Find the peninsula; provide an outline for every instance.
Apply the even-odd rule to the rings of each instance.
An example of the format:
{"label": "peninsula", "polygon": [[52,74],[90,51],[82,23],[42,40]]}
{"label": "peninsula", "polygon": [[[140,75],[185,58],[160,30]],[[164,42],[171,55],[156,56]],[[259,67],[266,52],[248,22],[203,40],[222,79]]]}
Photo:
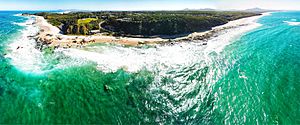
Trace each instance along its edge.
{"label": "peninsula", "polygon": [[214,29],[214,27],[220,26],[226,24],[231,21],[237,20],[249,17],[261,15],[260,13],[245,12],[221,11],[122,11],[118,12],[105,11],[101,12],[83,12],[61,13],[46,13],[44,12],[31,15],[36,17],[36,22],[32,25],[36,25],[40,28],[40,32],[32,38],[39,42],[41,46],[45,45],[49,46],[66,48],[77,47],[81,47],[90,43],[111,43],[134,46],[146,44],[161,44],[186,41],[203,40],[207,39],[214,35],[214,33],[227,28],[231,28],[235,26],[246,25],[246,24],[235,23],[235,25]]}

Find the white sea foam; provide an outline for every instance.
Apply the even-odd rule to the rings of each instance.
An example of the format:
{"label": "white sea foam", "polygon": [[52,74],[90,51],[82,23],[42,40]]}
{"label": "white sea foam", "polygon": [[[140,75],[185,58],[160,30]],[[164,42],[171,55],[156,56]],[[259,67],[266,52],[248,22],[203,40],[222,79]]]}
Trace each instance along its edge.
{"label": "white sea foam", "polygon": [[40,71],[41,67],[44,65],[42,58],[42,54],[39,50],[35,49],[36,42],[33,40],[31,40],[27,37],[29,36],[36,35],[34,34],[38,33],[39,28],[32,25],[26,25],[31,23],[35,20],[32,18],[23,23],[18,23],[21,25],[27,27],[23,30],[22,30],[20,35],[15,37],[13,40],[13,41],[9,46],[9,48],[8,48],[10,52],[6,55],[6,57],[11,59],[11,63],[22,70],[27,71],[31,71],[35,72]]}
{"label": "white sea foam", "polygon": [[[150,84],[147,92],[151,94],[153,91],[153,98],[164,98],[165,95],[156,92],[157,88],[166,92],[177,101],[179,100],[180,104],[175,104],[169,101],[157,102],[167,106],[172,109],[172,113],[176,113],[188,110],[198,104],[199,101],[203,101],[211,89],[210,89],[216,81],[218,81],[222,74],[224,74],[224,70],[217,67],[225,67],[220,65],[226,65],[225,68],[230,65],[234,65],[235,62],[218,62],[218,60],[225,60],[218,56],[229,43],[230,45],[232,40],[237,38],[244,33],[260,26],[262,26],[255,21],[260,17],[257,16],[234,21],[222,26],[215,28],[220,28],[230,26],[236,26],[242,24],[247,24],[220,32],[217,37],[212,38],[208,41],[208,45],[203,46],[201,42],[190,42],[188,41],[170,46],[168,45],[160,45],[150,48],[143,48],[116,46],[112,45],[94,46],[87,47],[83,49],[58,49],[57,52],[62,54],[75,60],[68,60],[56,66],[59,67],[64,67],[71,64],[79,64],[91,61],[96,63],[99,70],[106,72],[112,72],[122,68],[130,72],[137,72],[144,69],[155,73],[154,83]],[[47,63],[44,59],[42,53],[34,48],[35,42],[28,39],[27,37],[33,29],[26,29],[23,33],[22,38],[11,44],[11,48],[12,52],[7,56],[11,58],[14,65],[23,70],[28,71],[40,72]],[[205,67],[214,67],[214,70],[208,70],[207,75],[204,76],[205,82],[188,80],[191,75],[198,73],[198,69],[205,69]],[[190,98],[185,98],[186,94],[190,93],[196,90],[197,86],[200,89],[197,95]],[[170,84],[161,84],[163,78],[172,78],[174,83]],[[17,46],[23,46],[23,49],[16,50]],[[208,87],[199,87],[200,83]],[[244,74],[241,78],[247,78]]]}
{"label": "white sea foam", "polygon": [[[65,55],[75,59],[76,60],[82,60],[96,62],[98,65],[99,70],[107,72],[112,72],[122,68],[130,72],[136,72],[140,70],[145,69],[152,71],[156,71],[157,69],[166,71],[183,66],[193,65],[194,63],[202,60],[206,61],[210,58],[209,54],[213,53],[219,53],[223,50],[226,45],[230,44],[231,40],[237,37],[241,34],[257,27],[260,26],[259,24],[254,22],[260,17],[250,17],[231,22],[223,26],[217,27],[215,28],[221,28],[229,26],[234,26],[242,24],[249,24],[240,27],[227,30],[219,34],[219,36],[209,40],[207,46],[202,46],[202,43],[193,42],[193,43],[186,42],[177,44],[172,46],[158,46],[154,48],[135,48],[133,47],[127,48],[120,46],[100,46],[88,47],[83,50],[81,49],[62,49],[57,51],[64,53]],[[6,56],[12,58],[12,63],[18,67],[26,71],[41,71],[46,64],[45,60],[43,60],[43,54],[38,50],[34,48],[36,43],[34,40],[30,40],[27,36],[33,35],[38,32],[38,27],[31,25],[34,21],[34,18],[30,18],[29,20],[24,23],[16,23],[22,26],[26,26],[26,30],[22,31],[22,35],[14,42],[10,45],[11,53]],[[79,64],[81,63],[73,62]]]}
{"label": "white sea foam", "polygon": [[286,23],[291,26],[296,26],[300,25],[300,22],[288,21],[284,21],[282,22]]}
{"label": "white sea foam", "polygon": [[[153,93],[153,98],[164,98],[165,95],[159,93],[155,93],[159,88],[159,91],[165,91],[172,97],[176,97],[173,99],[181,103],[177,105],[169,101],[158,102],[172,109],[172,113],[176,113],[188,110],[198,104],[199,100],[204,101],[204,96],[205,98],[211,89],[208,88],[213,87],[214,83],[218,81],[224,73],[224,70],[217,67],[225,67],[220,65],[226,65],[225,68],[235,64],[235,61],[229,62],[224,61],[223,57],[218,56],[229,43],[230,45],[232,40],[237,38],[242,34],[262,25],[255,22],[260,16],[243,19],[231,22],[223,26],[217,27],[215,28],[221,28],[229,26],[236,26],[242,24],[247,24],[235,28],[229,29],[219,33],[218,36],[213,38],[208,41],[208,45],[203,46],[201,42],[186,42],[180,43],[170,46],[161,46],[159,45],[153,48],[137,48],[133,47],[127,48],[120,46],[98,46],[88,47],[84,49],[69,49],[61,51],[66,55],[81,60],[93,61],[97,63],[99,70],[106,72],[112,72],[122,68],[130,72],[137,72],[144,69],[155,73],[154,83],[150,84],[148,93]],[[199,69],[204,69],[207,67],[214,68],[209,70],[205,78],[205,83],[201,83],[200,81],[190,81],[188,80],[193,74],[198,73]],[[185,95],[194,91],[200,84],[208,87],[200,87],[201,90],[197,95],[192,98],[186,98]],[[172,84],[161,84],[163,79],[164,78],[172,78]],[[218,62],[218,60],[222,60],[222,62]]]}
{"label": "white sea foam", "polygon": [[22,16],[22,13],[18,13],[20,14],[14,14],[14,16]]}
{"label": "white sea foam", "polygon": [[[66,68],[70,66],[76,66],[81,65],[85,63],[83,60],[79,61],[75,59],[71,59],[66,57],[62,54],[61,53],[61,49],[56,50],[54,54],[45,56],[40,50],[36,49],[36,44],[37,42],[33,39],[30,38],[30,36],[34,36],[39,32],[39,28],[37,25],[33,25],[35,21],[35,17],[27,17],[28,19],[27,21],[20,23],[14,23],[15,25],[19,25],[23,27],[24,27],[24,29],[12,39],[9,41],[11,42],[8,46],[8,51],[9,51],[5,57],[10,59],[11,63],[16,67],[22,71],[28,72],[31,73],[42,73],[47,72],[53,69],[61,69]],[[51,60],[52,61],[56,61],[56,63],[59,59],[59,64],[52,64]]]}
{"label": "white sea foam", "polygon": [[135,72],[145,68],[151,71],[155,71],[157,69],[172,69],[179,66],[193,64],[200,60],[206,60],[203,58],[208,57],[211,52],[219,53],[223,50],[226,45],[230,44],[230,41],[238,36],[243,33],[258,27],[261,25],[255,22],[259,17],[257,16],[243,19],[231,22],[223,26],[217,27],[215,28],[221,28],[230,26],[234,26],[242,24],[248,24],[240,27],[227,30],[221,33],[216,37],[209,40],[207,46],[202,46],[202,43],[188,43],[190,42],[181,43],[171,46],[158,46],[155,48],[150,48],[146,49],[140,48],[127,48],[115,46],[100,46],[88,47],[84,50],[78,49],[69,49],[64,52],[65,54],[74,58],[78,58],[96,62],[99,69],[107,72],[114,71],[118,69],[123,68],[131,72]]}
{"label": "white sea foam", "polygon": [[29,19],[28,20],[24,22],[12,22],[12,24],[22,26],[28,26],[33,24],[35,20],[34,21],[34,17],[25,17]]}

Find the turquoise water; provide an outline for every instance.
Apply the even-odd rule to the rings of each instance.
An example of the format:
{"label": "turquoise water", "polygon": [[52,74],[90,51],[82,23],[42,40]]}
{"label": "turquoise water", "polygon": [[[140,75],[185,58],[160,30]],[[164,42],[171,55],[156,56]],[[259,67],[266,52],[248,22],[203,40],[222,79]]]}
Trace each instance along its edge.
{"label": "turquoise water", "polygon": [[[279,12],[262,18],[258,21],[262,26],[233,39],[226,44],[229,44],[219,51],[209,48],[218,44],[223,45],[223,41],[213,40],[205,48],[195,43],[184,43],[179,45],[158,47],[144,47],[138,48],[104,44],[92,45],[81,50],[59,50],[52,54],[35,51],[32,40],[21,37],[27,31],[32,31],[36,28],[21,24],[31,19],[13,15],[21,12],[2,12],[0,14],[0,106],[0,123],[38,123],[42,124],[51,123],[70,123],[77,124],[81,123],[116,124],[157,124],[161,123],[170,124],[300,124],[300,94],[298,90],[300,86],[300,28],[297,24],[300,19],[300,12]],[[16,51],[16,45],[24,47]]]}

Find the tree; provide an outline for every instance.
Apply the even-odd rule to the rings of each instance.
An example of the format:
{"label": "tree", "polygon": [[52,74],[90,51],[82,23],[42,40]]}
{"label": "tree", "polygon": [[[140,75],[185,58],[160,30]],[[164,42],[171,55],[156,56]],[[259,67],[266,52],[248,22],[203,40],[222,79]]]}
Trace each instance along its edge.
{"label": "tree", "polygon": [[68,26],[67,33],[68,34],[73,34],[73,26],[71,25],[72,26]]}
{"label": "tree", "polygon": [[88,30],[85,25],[81,25],[79,31],[81,35],[88,35]]}
{"label": "tree", "polygon": [[75,34],[79,34],[79,30],[78,25],[74,25],[73,30],[72,28],[72,33]]}

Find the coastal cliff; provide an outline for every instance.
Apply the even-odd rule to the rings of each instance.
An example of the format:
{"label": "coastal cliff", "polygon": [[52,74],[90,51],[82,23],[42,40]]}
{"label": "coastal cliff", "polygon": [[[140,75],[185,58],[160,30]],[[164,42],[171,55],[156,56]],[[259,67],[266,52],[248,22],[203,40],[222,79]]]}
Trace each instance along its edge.
{"label": "coastal cliff", "polygon": [[[177,42],[181,42],[188,41],[192,42],[195,41],[199,42],[203,42],[203,45],[207,45],[206,41],[212,37],[217,36],[218,32],[221,32],[227,29],[239,27],[245,25],[250,22],[242,22],[247,19],[247,17],[257,16],[261,14],[254,14],[251,16],[248,15],[244,18],[240,17],[236,17],[236,20],[230,21],[224,25],[213,27],[206,31],[190,33],[183,37],[165,38],[157,36],[153,36],[149,38],[141,38],[125,36],[113,36],[101,33],[90,35],[66,35],[59,27],[52,24],[46,19],[42,16],[30,15],[35,17],[36,19],[35,23],[33,24],[40,28],[40,30],[36,36],[29,36],[37,41],[37,47],[41,49],[45,47],[66,48],[78,48],[82,47],[91,43],[108,43],[126,45],[133,46],[137,46],[147,44],[147,45],[160,44],[173,44]],[[27,16],[29,15],[24,15]]]}
{"label": "coastal cliff", "polygon": [[77,12],[65,14],[49,13],[38,13],[34,15],[45,17],[44,18],[51,24],[60,28],[63,34],[68,35],[89,35],[99,33],[117,36],[142,37],[142,38],[149,37],[153,37],[174,38],[179,36],[183,36],[195,32],[201,32],[213,29],[213,27],[222,25],[234,20],[240,19],[242,18],[260,15],[259,13],[244,12],[224,11],[127,11],[117,12],[106,11],[102,12]]}

